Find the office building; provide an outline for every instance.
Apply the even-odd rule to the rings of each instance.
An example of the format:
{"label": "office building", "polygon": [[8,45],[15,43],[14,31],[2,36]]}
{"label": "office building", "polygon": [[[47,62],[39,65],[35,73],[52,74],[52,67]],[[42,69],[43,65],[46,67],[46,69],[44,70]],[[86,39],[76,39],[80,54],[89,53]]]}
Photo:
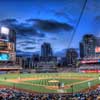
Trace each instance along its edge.
{"label": "office building", "polygon": [[84,34],[82,41],[80,43],[80,57],[82,58],[87,57],[85,58],[94,57],[95,56],[95,52],[96,42],[96,37],[94,35],[90,34],[86,34],[85,36]]}
{"label": "office building", "polygon": [[70,66],[75,67],[77,62],[78,54],[76,50],[77,49],[72,48],[68,48],[70,49],[67,49],[66,57],[67,65]]}
{"label": "office building", "polygon": [[41,47],[41,56],[44,57],[49,57],[53,56],[52,48],[51,47],[50,43],[43,43]]}

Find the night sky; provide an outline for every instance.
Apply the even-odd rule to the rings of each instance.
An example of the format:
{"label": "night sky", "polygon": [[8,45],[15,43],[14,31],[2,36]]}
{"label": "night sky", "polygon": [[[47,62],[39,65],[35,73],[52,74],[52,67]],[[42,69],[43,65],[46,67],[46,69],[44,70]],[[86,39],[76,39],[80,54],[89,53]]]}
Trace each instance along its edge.
{"label": "night sky", "polygon": [[[40,51],[41,44],[44,42],[48,42],[51,43],[52,48],[55,53],[63,52],[68,46],[68,43],[71,38],[72,34],[73,31],[77,22],[85,0],[0,0],[0,21],[1,25],[12,25],[15,29],[16,27],[17,35],[17,52],[24,53],[26,52],[32,54],[32,52],[36,52],[35,53]],[[87,0],[86,9],[85,7],[84,13],[79,24],[78,28],[76,32],[73,40],[70,46],[70,47],[79,48],[79,43],[81,40],[83,35],[87,33],[92,33],[98,35],[96,36],[100,36],[100,27],[100,0]]]}

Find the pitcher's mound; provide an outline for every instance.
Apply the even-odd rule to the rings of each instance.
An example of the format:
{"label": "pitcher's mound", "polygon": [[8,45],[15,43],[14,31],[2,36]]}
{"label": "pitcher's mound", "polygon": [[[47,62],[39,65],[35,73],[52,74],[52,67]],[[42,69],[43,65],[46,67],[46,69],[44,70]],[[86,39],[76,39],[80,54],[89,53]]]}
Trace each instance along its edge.
{"label": "pitcher's mound", "polygon": [[54,83],[58,83],[60,81],[58,80],[50,80],[47,82]]}

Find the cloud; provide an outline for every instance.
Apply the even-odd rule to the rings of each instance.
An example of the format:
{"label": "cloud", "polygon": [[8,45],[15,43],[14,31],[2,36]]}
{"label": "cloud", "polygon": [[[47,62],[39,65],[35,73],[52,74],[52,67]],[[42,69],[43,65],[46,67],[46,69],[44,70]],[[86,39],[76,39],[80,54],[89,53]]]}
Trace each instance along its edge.
{"label": "cloud", "polygon": [[2,25],[13,28],[13,29],[17,29],[18,25],[18,23],[17,19],[3,19],[5,20],[1,20],[0,23]]}
{"label": "cloud", "polygon": [[23,36],[21,37],[25,36],[24,37],[26,36],[27,38],[29,36],[42,37],[42,38],[46,36],[44,35],[46,34],[38,32],[35,28],[34,30],[34,27],[29,25],[28,23],[20,23],[15,19],[4,19],[6,20],[1,20],[0,23],[3,25],[8,26],[15,29],[17,33],[17,37]]}
{"label": "cloud", "polygon": [[43,41],[45,39],[42,38],[38,38],[37,41],[38,43]]}
{"label": "cloud", "polygon": [[65,31],[69,31],[73,29],[73,26],[70,25],[66,23],[63,23],[52,20],[48,20],[36,19],[28,19],[27,22],[33,22],[33,26],[34,26],[43,31],[48,32],[54,32]]}
{"label": "cloud", "polygon": [[23,49],[28,50],[33,50],[37,48],[35,47],[26,47]]}
{"label": "cloud", "polygon": [[26,40],[28,41],[23,40],[21,41],[16,42],[21,45],[33,44],[37,44],[36,40]]}
{"label": "cloud", "polygon": [[18,50],[16,52],[17,56],[25,56],[23,57],[27,56],[28,57],[33,55],[33,52],[29,52]]}
{"label": "cloud", "polygon": [[95,20],[93,20],[100,23],[100,16],[95,16]]}
{"label": "cloud", "polygon": [[18,34],[22,36],[30,36],[41,37],[45,37],[45,34],[41,33],[38,33],[35,29],[31,27],[27,28],[22,26],[22,27],[18,29]]}
{"label": "cloud", "polygon": [[100,15],[96,15],[98,16],[95,16],[93,20],[92,25],[93,32],[94,32],[96,36],[100,37]]}
{"label": "cloud", "polygon": [[49,11],[55,13],[53,14],[57,17],[60,17],[65,19],[69,22],[71,22],[75,21],[75,20],[71,14],[67,9],[68,9],[68,7],[66,8],[65,6],[64,8],[55,10],[54,9],[50,9]]}
{"label": "cloud", "polygon": [[95,16],[94,20],[93,21],[93,27],[95,30],[96,31],[100,31],[100,16]]}
{"label": "cloud", "polygon": [[24,24],[20,24],[17,29],[18,31],[18,35],[23,36],[27,36],[25,37],[29,36],[40,37],[45,37],[45,34],[43,33],[38,32],[35,28],[34,30],[34,27],[27,24],[27,26],[24,26]]}
{"label": "cloud", "polygon": [[52,37],[49,39],[53,40],[57,40],[57,37]]}
{"label": "cloud", "polygon": [[3,19],[5,20],[1,20],[0,23],[5,24],[14,24],[18,22],[16,19]]}

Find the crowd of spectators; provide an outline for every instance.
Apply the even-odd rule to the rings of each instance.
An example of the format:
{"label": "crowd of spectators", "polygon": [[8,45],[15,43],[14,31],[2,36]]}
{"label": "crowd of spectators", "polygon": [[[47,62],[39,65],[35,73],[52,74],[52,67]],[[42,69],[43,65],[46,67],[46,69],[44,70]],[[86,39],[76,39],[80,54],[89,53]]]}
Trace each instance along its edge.
{"label": "crowd of spectators", "polygon": [[82,93],[68,94],[38,94],[32,93],[24,92],[17,90],[13,89],[9,88],[11,89],[5,88],[1,88],[0,91],[0,100],[100,100],[100,88],[98,88],[94,90],[92,90],[86,93]]}

